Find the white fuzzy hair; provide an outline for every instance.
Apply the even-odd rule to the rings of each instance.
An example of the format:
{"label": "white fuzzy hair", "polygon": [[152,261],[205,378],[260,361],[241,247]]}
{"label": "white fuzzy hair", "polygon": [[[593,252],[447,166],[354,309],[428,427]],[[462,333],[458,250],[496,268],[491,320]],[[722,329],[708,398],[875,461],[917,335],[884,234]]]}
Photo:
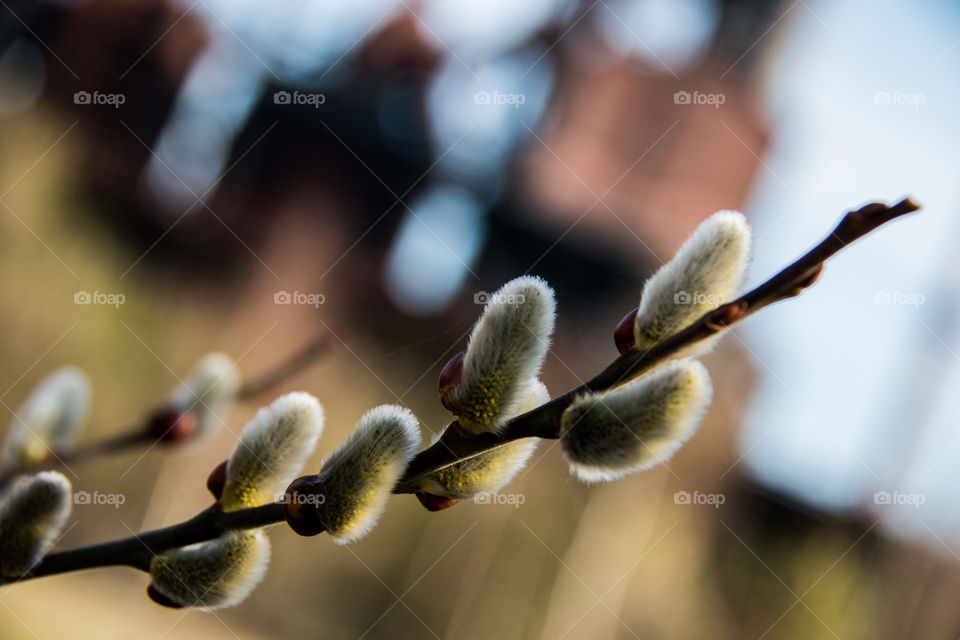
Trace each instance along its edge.
{"label": "white fuzzy hair", "polygon": [[363,415],[348,438],[324,459],[319,476],[321,503],[316,506],[319,519],[336,543],[343,544],[360,539],[371,530],[382,513],[396,483],[402,476],[420,444],[419,422],[409,410],[397,405],[384,405],[373,408]]}
{"label": "white fuzzy hair", "polygon": [[644,470],[668,459],[694,434],[711,399],[712,389],[706,368],[695,360],[678,360],[667,363],[644,376],[612,390],[597,394],[586,394],[576,399],[564,413],[561,420],[561,441],[565,457],[571,466],[571,471],[586,482],[611,481],[633,472]]}
{"label": "white fuzzy hair", "polygon": [[315,397],[305,392],[292,392],[279,397],[267,407],[260,409],[244,428],[230,456],[227,467],[225,484],[220,502],[224,511],[260,505],[275,500],[301,470],[306,460],[311,454],[322,431],[324,418],[322,407]]}
{"label": "white fuzzy hair", "polygon": [[515,415],[519,404],[523,402],[524,384],[537,376],[548,349],[555,318],[555,303],[553,290],[542,279],[532,276],[524,276],[512,280],[491,295],[483,313],[473,329],[469,341],[460,385],[449,392],[449,399],[459,411],[460,425],[466,431],[474,434],[487,431],[496,432],[508,418]]}
{"label": "white fuzzy hair", "polygon": [[[482,493],[493,493],[505,486],[522,470],[539,443],[538,438],[526,438],[514,441],[434,472],[423,477],[418,482],[418,489],[432,495],[441,496],[454,499],[467,499]],[[547,402],[550,398],[546,388],[540,380],[532,379],[526,384],[522,403],[517,409],[516,416],[529,411]]]}
{"label": "white fuzzy hair", "polygon": [[270,557],[270,543],[264,531],[257,529],[245,531],[230,531],[212,540],[165,552],[154,557],[150,563],[150,571],[154,587],[170,599],[184,606],[195,607],[208,610],[236,605],[246,598],[262,579],[268,566]]}
{"label": "white fuzzy hair", "polygon": [[6,496],[0,508],[0,573],[7,578],[18,577],[28,572],[43,556],[58,536],[71,510],[72,496],[71,484],[65,476],[56,471],[44,471],[28,477],[21,477]]}
{"label": "white fuzzy hair", "polygon": [[10,430],[3,451],[3,467],[9,468],[23,464],[34,463],[44,459],[50,450],[67,448],[74,443],[81,430],[86,417],[91,395],[91,384],[87,375],[75,366],[63,366],[44,378],[15,412]]}
{"label": "white fuzzy hair", "polygon": [[182,382],[170,395],[169,403],[180,410],[190,412],[195,416],[197,424],[197,437],[207,436],[217,430],[225,417],[240,387],[240,381],[236,365],[230,357],[223,353],[213,352],[202,357]]}
{"label": "white fuzzy hair", "polygon": [[[673,259],[658,270],[645,284],[634,326],[634,335],[637,347],[641,349],[648,348],[690,325],[705,313],[735,298],[740,292],[750,255],[751,232],[744,216],[736,211],[719,211],[703,221],[679,249]],[[677,356],[689,356],[709,350],[715,341],[707,339],[683,351]]]}

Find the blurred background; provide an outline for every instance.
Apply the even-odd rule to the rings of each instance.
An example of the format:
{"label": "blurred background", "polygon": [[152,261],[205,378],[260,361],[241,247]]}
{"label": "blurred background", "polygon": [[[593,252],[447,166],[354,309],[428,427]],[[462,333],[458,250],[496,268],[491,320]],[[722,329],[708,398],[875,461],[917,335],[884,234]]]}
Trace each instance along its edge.
{"label": "blurred background", "polygon": [[[65,362],[85,368],[96,385],[87,439],[103,438],[142,418],[207,350],[225,350],[251,378],[324,331],[334,348],[280,390],[309,390],[325,404],[328,423],[313,465],[375,404],[401,402],[422,418],[427,437],[448,423],[433,384],[446,359],[462,348],[487,292],[525,272],[543,276],[558,292],[559,328],[542,377],[555,396],[594,374],[614,357],[612,327],[637,301],[643,282],[705,217],[718,209],[741,209],[754,224],[756,253],[748,284],[757,284],[821,239],[845,211],[869,201],[915,196],[925,210],[882,229],[834,259],[814,288],[747,321],[706,358],[716,397],[697,436],[669,463],[613,484],[588,487],[571,480],[557,446],[545,442],[500,504],[470,504],[430,515],[410,495],[396,498],[371,536],[347,548],[273,529],[273,560],[265,580],[242,606],[210,614],[160,609],[146,598],[144,575],[118,567],[34,581],[0,591],[0,632],[4,638],[655,638],[957,638],[960,579],[960,437],[954,390],[960,387],[959,151],[960,6],[948,1],[570,0],[372,0],[257,3],[244,0],[0,0],[0,327],[0,404],[9,415],[42,376]],[[71,468],[75,489],[127,495],[124,505],[77,505],[60,548],[84,545],[182,521],[208,505],[204,477],[226,455],[243,424],[270,396],[234,408],[226,428],[204,446],[121,455]]]}

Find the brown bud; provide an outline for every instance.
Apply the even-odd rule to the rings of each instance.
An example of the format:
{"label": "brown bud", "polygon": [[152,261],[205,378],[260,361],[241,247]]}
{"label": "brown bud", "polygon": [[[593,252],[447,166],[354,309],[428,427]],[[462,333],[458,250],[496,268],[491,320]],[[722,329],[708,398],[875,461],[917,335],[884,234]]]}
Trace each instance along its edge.
{"label": "brown bud", "polygon": [[823,264],[822,262],[806,274],[803,278],[798,281],[794,287],[785,291],[778,299],[784,299],[800,295],[803,291],[817,281],[823,269]]}
{"label": "brown bud", "polygon": [[451,430],[455,433],[462,439],[468,439],[473,436],[462,428],[458,418],[449,424],[447,430]]}
{"label": "brown bud", "polygon": [[880,202],[873,202],[865,205],[859,209],[850,213],[865,217],[875,215],[878,213],[889,209],[888,205]]}
{"label": "brown bud", "polygon": [[635,308],[623,317],[614,330],[614,337],[615,345],[619,353],[624,353],[635,345],[635,338],[634,327],[638,308]]}
{"label": "brown bud", "polygon": [[462,380],[463,366],[466,351],[461,351],[450,359],[443,368],[438,379],[438,391],[442,405],[455,414],[459,416],[459,410],[454,407],[450,402],[447,395],[449,391],[459,386]]}
{"label": "brown bud", "polygon": [[161,592],[151,583],[147,588],[147,595],[156,603],[162,606],[177,609],[185,607],[183,605],[173,600]]}
{"label": "brown bud", "polygon": [[715,310],[706,318],[706,325],[717,332],[741,319],[748,306],[747,301],[739,300],[722,305]]}
{"label": "brown bud", "polygon": [[207,479],[206,486],[213,496],[219,501],[222,495],[225,484],[227,467],[229,460],[224,460],[212,470]]}
{"label": "brown bud", "polygon": [[798,282],[798,286],[800,289],[804,289],[810,286],[816,282],[823,271],[824,263],[821,262],[803,279]]}
{"label": "brown bud", "polygon": [[451,507],[460,502],[460,499],[455,499],[431,494],[424,492],[418,491],[414,494],[425,508],[432,512],[444,510]]}
{"label": "brown bud", "polygon": [[154,412],[147,421],[147,432],[153,439],[172,444],[179,443],[190,439],[196,433],[196,419],[194,415],[172,407],[164,407]]}
{"label": "brown bud", "polygon": [[314,536],[323,532],[327,529],[320,519],[317,507],[322,496],[319,492],[318,475],[309,475],[295,479],[286,490],[283,501],[284,511],[286,522],[294,532],[302,536]]}

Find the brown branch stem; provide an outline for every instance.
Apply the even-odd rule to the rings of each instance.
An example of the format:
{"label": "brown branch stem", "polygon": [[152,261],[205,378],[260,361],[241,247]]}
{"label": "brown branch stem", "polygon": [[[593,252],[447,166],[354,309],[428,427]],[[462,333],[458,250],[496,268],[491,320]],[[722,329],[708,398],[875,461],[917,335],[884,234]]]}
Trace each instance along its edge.
{"label": "brown branch stem", "polygon": [[[437,442],[417,455],[392,491],[398,494],[414,492],[419,479],[424,475],[518,439],[533,437],[556,439],[560,434],[560,418],[573,399],[581,393],[606,390],[641,375],[692,345],[727,330],[768,305],[797,295],[814,282],[821,271],[825,261],[846,246],[891,220],[919,209],[913,201],[906,199],[892,206],[874,202],[847,214],[826,239],[768,280],[737,299],[708,312],[691,325],[648,349],[629,349],[592,379],[537,408],[509,421],[497,435],[488,433],[467,437],[451,423]],[[174,548],[215,538],[227,530],[258,527],[284,521],[283,504],[271,503],[264,506],[225,513],[211,508],[182,523],[121,540],[49,554],[24,579],[101,566],[122,565],[145,569],[153,555]]]}
{"label": "brown branch stem", "polygon": [[256,528],[284,520],[282,504],[271,503],[263,506],[223,513],[215,506],[203,511],[187,521],[165,528],[114,541],[48,554],[25,578],[6,580],[10,582],[92,568],[110,566],[127,566],[148,571],[150,558],[167,550],[215,538],[230,530]]}

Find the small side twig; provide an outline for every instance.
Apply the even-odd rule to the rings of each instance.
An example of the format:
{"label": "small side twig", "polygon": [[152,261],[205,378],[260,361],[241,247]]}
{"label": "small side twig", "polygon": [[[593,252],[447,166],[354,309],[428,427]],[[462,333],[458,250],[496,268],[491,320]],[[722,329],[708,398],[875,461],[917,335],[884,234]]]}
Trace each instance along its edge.
{"label": "small side twig", "polygon": [[316,337],[274,368],[243,384],[237,394],[237,399],[242,401],[251,399],[273,389],[303,370],[313,363],[331,347],[331,337],[329,333],[322,333]]}
{"label": "small side twig", "polygon": [[[647,350],[629,349],[594,378],[539,407],[509,421],[498,434],[488,433],[467,437],[452,422],[438,441],[415,457],[392,491],[398,494],[414,492],[418,479],[427,474],[516,440],[529,437],[556,439],[560,436],[560,417],[575,397],[582,393],[606,390],[643,374],[686,348],[732,327],[766,306],[797,295],[816,280],[826,260],[843,248],[889,221],[919,209],[918,205],[908,198],[892,206],[873,203],[847,214],[829,236],[804,255],[762,284],[737,299],[707,313],[691,325]],[[228,530],[260,527],[285,520],[282,503],[272,503],[263,506],[224,513],[213,507],[182,523],[121,540],[49,554],[27,575],[20,580],[94,567],[122,565],[145,569],[153,555],[171,549],[212,539]]]}
{"label": "small side twig", "polygon": [[[23,465],[0,472],[0,490],[17,477],[45,470],[61,468],[102,456],[147,446],[154,442],[156,438],[144,423],[110,436],[81,444],[69,450],[61,451],[52,451],[44,461]],[[249,400],[276,387],[294,375],[302,371],[327,351],[331,344],[330,335],[323,332],[278,365],[241,386],[237,393],[237,401]]]}
{"label": "small side twig", "polygon": [[30,475],[41,471],[60,468],[67,468],[74,464],[98,457],[136,448],[147,445],[154,440],[152,436],[141,428],[125,430],[117,435],[107,437],[103,439],[81,444],[76,447],[66,451],[52,451],[45,460],[12,468],[0,473],[0,490],[12,481],[22,475]]}

